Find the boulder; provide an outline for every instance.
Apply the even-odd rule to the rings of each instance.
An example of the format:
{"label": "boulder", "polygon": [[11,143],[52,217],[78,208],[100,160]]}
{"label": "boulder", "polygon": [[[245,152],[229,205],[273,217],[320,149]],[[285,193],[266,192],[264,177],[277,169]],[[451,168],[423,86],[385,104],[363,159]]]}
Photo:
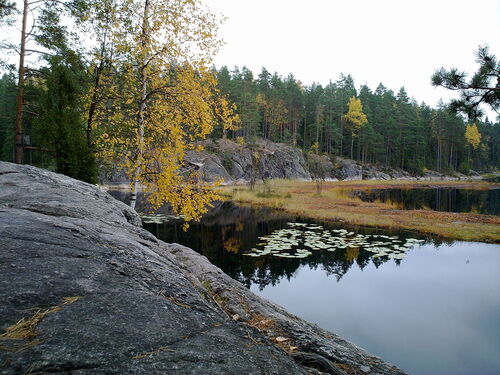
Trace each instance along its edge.
{"label": "boulder", "polygon": [[365,165],[362,170],[362,175],[363,179],[372,180],[389,180],[392,178],[389,174],[382,171],[378,168],[374,166],[370,165]]}
{"label": "boulder", "polygon": [[221,180],[225,182],[231,182],[232,179],[222,164],[221,160],[216,156],[212,154],[205,151],[201,151],[197,152],[193,151],[189,151],[186,155],[185,161],[191,166],[194,166],[201,173],[201,177],[206,181],[211,182],[219,181]]}
{"label": "boulder", "polygon": [[341,180],[361,180],[363,177],[363,167],[357,163],[353,160],[337,157],[336,161],[339,167],[333,171],[333,177],[337,178]]}

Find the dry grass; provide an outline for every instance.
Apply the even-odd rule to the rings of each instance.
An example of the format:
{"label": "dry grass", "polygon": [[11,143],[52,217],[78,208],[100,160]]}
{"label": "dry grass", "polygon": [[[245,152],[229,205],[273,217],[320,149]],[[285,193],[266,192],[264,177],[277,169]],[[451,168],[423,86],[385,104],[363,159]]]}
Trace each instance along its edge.
{"label": "dry grass", "polygon": [[166,295],[166,291],[165,290],[161,290],[158,294],[162,297],[172,302],[178,306],[185,308],[191,309],[191,306],[188,305],[181,302],[175,298],[176,297]]}
{"label": "dry grass", "polygon": [[132,359],[142,359],[150,357],[157,355],[162,352],[174,352],[176,351],[165,346],[162,346],[155,350],[149,352],[145,352],[132,357]]}
{"label": "dry grass", "polygon": [[255,193],[264,189],[259,184],[253,192],[242,186],[227,186],[223,188],[222,193],[227,199],[240,203],[247,203],[275,208],[281,208],[293,214],[315,219],[336,221],[356,225],[401,230],[411,230],[434,235],[449,239],[500,243],[500,217],[473,213],[453,213],[428,210],[399,210],[396,204],[388,203],[364,202],[347,194],[352,190],[363,190],[393,188],[422,188],[440,186],[445,186],[469,189],[491,189],[493,184],[482,181],[353,181],[325,182],[323,186],[323,192],[320,196],[316,194],[316,187],[315,182],[282,180],[273,180],[271,184],[272,196],[266,197],[259,196]]}
{"label": "dry grass", "polygon": [[276,322],[272,319],[270,319],[261,314],[256,313],[252,313],[249,320],[246,323],[262,332],[269,331],[276,331],[277,329]]}
{"label": "dry grass", "polygon": [[[0,346],[0,350],[15,352],[40,344],[44,340],[37,338],[40,334],[36,329],[41,320],[45,318],[48,315],[62,310],[64,305],[67,305],[73,303],[82,297],[77,296],[75,297],[65,297],[62,304],[43,310],[37,308],[32,316],[23,318],[13,325],[7,328],[4,333],[0,335],[0,341],[18,341],[7,346]],[[19,343],[19,341],[24,341],[23,343]]]}
{"label": "dry grass", "polygon": [[[296,351],[299,349],[292,337],[287,337],[285,332],[281,329],[275,320],[255,311],[250,307],[245,299],[240,295],[238,296],[240,305],[245,312],[246,317],[240,317],[238,314],[238,319],[261,332],[264,336],[268,337],[273,344],[288,353]],[[235,311],[229,308],[227,297],[221,296],[214,291],[211,286],[209,281],[205,280],[202,284],[204,288],[218,306],[230,319],[234,319]],[[263,344],[256,340],[249,334],[247,337],[255,344]]]}
{"label": "dry grass", "polygon": [[288,353],[290,353],[298,350],[299,348],[295,343],[294,339],[286,336],[286,335],[278,325],[276,321],[265,316],[259,313],[251,312],[250,319],[246,321],[247,324],[253,327],[265,335],[269,337],[273,344]]}

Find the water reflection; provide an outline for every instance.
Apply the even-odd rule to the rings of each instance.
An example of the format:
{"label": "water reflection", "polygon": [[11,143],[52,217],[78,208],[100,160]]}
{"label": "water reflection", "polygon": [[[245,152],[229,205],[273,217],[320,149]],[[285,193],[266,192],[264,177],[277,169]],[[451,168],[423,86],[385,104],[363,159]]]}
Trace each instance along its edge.
{"label": "water reflection", "polygon": [[262,289],[257,285],[252,285],[251,290],[285,307],[289,311],[330,330],[414,374],[500,374],[500,328],[498,323],[500,316],[499,276],[500,258],[499,246],[494,245],[462,242],[451,245],[434,246],[428,243],[416,249],[401,263],[387,262],[379,269],[372,262],[361,267],[354,264],[339,283],[320,267],[315,269],[305,265],[298,268],[293,278]]}
{"label": "water reflection", "polygon": [[500,175],[496,175],[494,176],[493,176],[485,178],[485,181],[495,183],[500,183]]}
{"label": "water reflection", "polygon": [[428,209],[449,212],[468,212],[493,215],[500,215],[500,189],[480,190],[449,188],[417,188],[413,189],[374,189],[370,191],[356,191],[351,194],[357,196],[362,200],[369,202],[378,201],[384,203],[391,203],[399,209],[409,210],[418,209]]}
{"label": "water reflection", "polygon": [[[172,220],[167,223],[145,223],[145,227],[160,238],[168,242],[177,242],[189,247],[202,254],[229,275],[247,286],[258,285],[261,290],[268,285],[277,285],[282,279],[290,280],[299,268],[305,265],[312,269],[322,269],[329,276],[334,276],[338,282],[354,264],[362,269],[371,263],[377,268],[389,261],[399,265],[404,257],[399,254],[405,254],[418,244],[414,241],[424,241],[436,243],[440,241],[405,232],[390,232],[353,226],[346,229],[345,225],[336,225],[332,223],[317,223],[307,219],[291,216],[283,212],[264,208],[241,207],[225,201],[205,216],[201,223],[192,223],[186,233],[182,229],[181,220]],[[295,229],[297,245],[293,245],[287,254],[296,254],[299,247],[309,243],[310,254],[306,257],[277,257],[270,253],[256,257],[247,255],[254,253],[252,249],[265,248],[266,239],[291,228]],[[321,241],[317,238],[327,237],[335,242]],[[297,229],[296,223],[301,224],[301,230]],[[328,244],[329,248],[320,248]]]}
{"label": "water reflection", "polygon": [[[314,222],[269,209],[258,209],[236,206],[230,203],[221,203],[198,223],[192,224],[187,232],[182,231],[180,220],[154,220],[145,227],[164,241],[181,243],[206,256],[210,261],[257,293],[283,306],[293,313],[339,334],[375,354],[414,374],[500,374],[500,293],[500,246],[479,243],[443,241],[424,237],[408,232],[390,232],[323,222]],[[292,255],[309,243],[315,248],[308,247],[308,256],[278,257],[271,252],[262,255],[269,243],[277,239],[278,252]],[[247,256],[253,252],[259,256]]]}

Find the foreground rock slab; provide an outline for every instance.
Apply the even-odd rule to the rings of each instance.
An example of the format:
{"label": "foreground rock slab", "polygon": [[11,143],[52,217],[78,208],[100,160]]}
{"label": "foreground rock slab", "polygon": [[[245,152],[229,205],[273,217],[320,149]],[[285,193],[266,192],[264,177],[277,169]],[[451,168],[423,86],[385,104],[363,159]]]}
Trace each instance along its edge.
{"label": "foreground rock slab", "polygon": [[130,208],[93,186],[59,175],[32,167],[0,162],[0,374],[355,374],[404,374],[404,372],[335,335],[290,314],[283,309],[255,295],[208,262],[206,258],[183,246],[163,243],[140,227],[140,218]]}

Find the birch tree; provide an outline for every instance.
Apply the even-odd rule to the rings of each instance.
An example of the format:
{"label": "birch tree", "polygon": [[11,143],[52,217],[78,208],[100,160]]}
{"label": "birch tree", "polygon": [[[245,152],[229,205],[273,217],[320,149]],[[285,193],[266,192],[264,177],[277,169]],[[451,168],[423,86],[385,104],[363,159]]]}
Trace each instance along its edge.
{"label": "birch tree", "polygon": [[200,218],[212,200],[219,198],[213,189],[214,185],[202,182],[197,173],[184,163],[184,157],[187,151],[198,147],[196,142],[208,136],[219,119],[229,122],[234,120],[227,102],[219,100],[216,78],[208,67],[221,42],[217,35],[219,19],[202,6],[198,0],[125,0],[120,3],[117,21],[113,28],[111,37],[115,46],[114,71],[108,71],[110,84],[106,86],[105,100],[99,103],[94,122],[100,156],[118,163],[131,179],[131,206],[135,208],[136,195],[140,185],[149,193],[148,198],[154,209],[168,202],[175,212],[184,216],[187,221]]}
{"label": "birch tree", "polygon": [[350,126],[351,134],[351,159],[353,159],[353,153],[354,137],[362,126],[367,123],[367,118],[363,111],[361,100],[356,98],[354,96],[350,98],[348,105],[348,111],[344,118]]}
{"label": "birch tree", "polygon": [[466,124],[465,138],[469,146],[468,149],[468,163],[470,169],[470,149],[471,145],[474,150],[476,150],[477,149],[481,141],[481,135],[478,130],[477,126],[474,122],[474,124]]}

